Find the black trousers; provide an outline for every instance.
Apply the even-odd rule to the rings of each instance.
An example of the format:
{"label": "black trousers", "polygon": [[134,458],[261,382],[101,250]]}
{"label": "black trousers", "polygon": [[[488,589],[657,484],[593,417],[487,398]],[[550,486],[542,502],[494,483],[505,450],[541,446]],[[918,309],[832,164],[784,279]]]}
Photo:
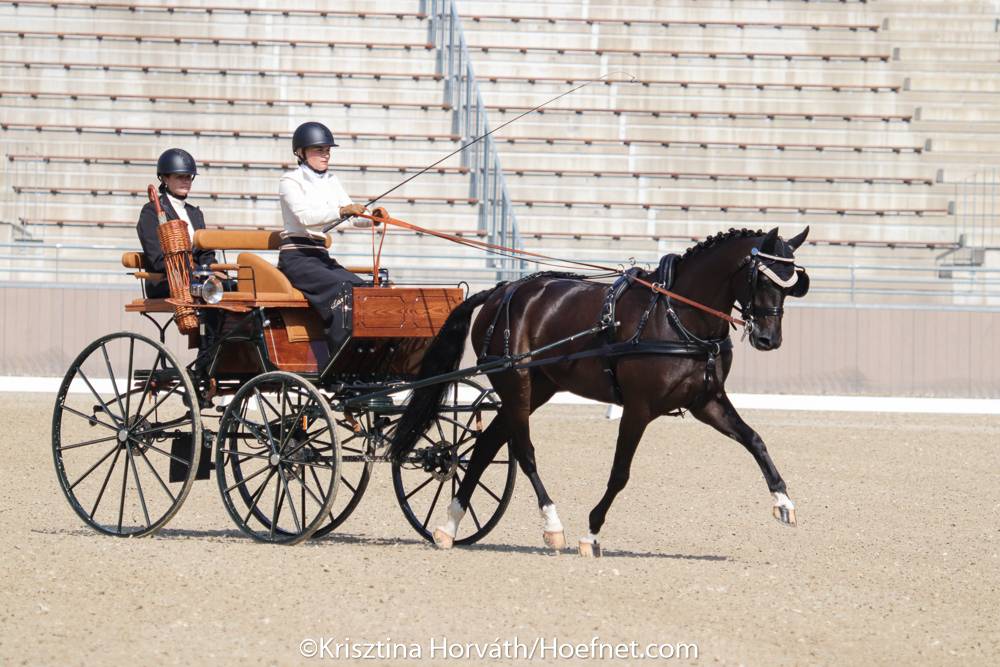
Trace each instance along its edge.
{"label": "black trousers", "polygon": [[315,245],[315,249],[311,248],[282,248],[279,255],[278,268],[284,273],[295,288],[301,291],[323,322],[326,329],[327,341],[332,357],[337,354],[350,337],[351,332],[336,320],[334,306],[345,284],[354,285],[364,285],[365,281],[342,266],[330,256],[322,242],[296,238],[285,244],[306,245]]}

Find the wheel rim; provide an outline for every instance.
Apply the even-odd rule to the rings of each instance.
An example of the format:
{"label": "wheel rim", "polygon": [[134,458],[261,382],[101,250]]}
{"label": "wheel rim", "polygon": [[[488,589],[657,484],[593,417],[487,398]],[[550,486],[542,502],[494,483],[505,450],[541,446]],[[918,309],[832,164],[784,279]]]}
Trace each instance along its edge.
{"label": "wheel rim", "polygon": [[239,390],[220,421],[216,459],[217,478],[225,506],[236,524],[244,533],[260,541],[293,544],[309,538],[326,520],[338,490],[341,465],[341,454],[333,417],[325,398],[307,381],[293,373],[275,372],[256,377]]}
{"label": "wheel rim", "polygon": [[[499,406],[493,392],[468,379],[449,386],[443,405],[427,432],[423,434],[405,463],[393,463],[393,481],[397,500],[408,522],[425,539],[432,540],[432,532],[465,476],[476,437],[489,419],[488,413],[495,412]],[[471,544],[481,539],[493,529],[502,516],[511,498],[516,477],[516,466],[505,445],[500,447],[492,462],[486,468],[471,498],[469,507],[456,537],[456,544]],[[479,418],[474,408],[479,408]]]}
{"label": "wheel rim", "polygon": [[115,333],[94,341],[75,358],[60,386],[53,415],[52,434],[53,457],[59,483],[72,508],[90,527],[109,535],[138,537],[155,533],[179,510],[195,479],[201,455],[202,430],[193,384],[174,355],[160,344],[136,333]]}

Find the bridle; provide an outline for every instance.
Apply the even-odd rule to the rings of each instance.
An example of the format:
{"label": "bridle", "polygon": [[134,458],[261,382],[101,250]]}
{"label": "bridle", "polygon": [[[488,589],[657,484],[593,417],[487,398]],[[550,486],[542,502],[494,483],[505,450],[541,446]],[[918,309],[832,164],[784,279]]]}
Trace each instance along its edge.
{"label": "bridle", "polygon": [[[787,258],[761,252],[758,248],[754,247],[740,265],[741,269],[749,264],[748,276],[749,288],[748,297],[745,303],[741,301],[740,307],[745,324],[744,337],[754,332],[757,328],[756,317],[781,317],[783,313],[783,305],[767,307],[762,307],[756,304],[756,294],[761,275],[784,291],[792,288],[799,281],[799,273],[804,271],[803,267],[794,264],[794,258]],[[786,279],[781,278],[771,267],[777,263],[793,264],[794,269],[791,276]]]}

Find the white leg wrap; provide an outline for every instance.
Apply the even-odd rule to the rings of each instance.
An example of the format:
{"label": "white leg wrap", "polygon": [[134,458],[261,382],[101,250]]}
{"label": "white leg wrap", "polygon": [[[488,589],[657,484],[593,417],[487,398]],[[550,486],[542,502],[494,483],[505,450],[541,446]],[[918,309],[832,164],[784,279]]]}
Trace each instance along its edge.
{"label": "white leg wrap", "polygon": [[772,495],[775,501],[775,505],[779,507],[783,507],[790,510],[795,510],[795,505],[791,500],[785,493],[781,492],[774,492]]}
{"label": "white leg wrap", "polygon": [[457,535],[459,524],[464,517],[466,512],[461,506],[457,498],[452,501],[447,510],[447,521],[438,528],[453,538]]}
{"label": "white leg wrap", "polygon": [[590,544],[594,544],[598,542],[598,537],[592,533],[588,533],[586,537],[580,539],[580,541]]}
{"label": "white leg wrap", "polygon": [[547,532],[560,532],[564,530],[561,522],[557,514],[555,504],[550,504],[541,508],[540,512],[544,522],[543,530]]}

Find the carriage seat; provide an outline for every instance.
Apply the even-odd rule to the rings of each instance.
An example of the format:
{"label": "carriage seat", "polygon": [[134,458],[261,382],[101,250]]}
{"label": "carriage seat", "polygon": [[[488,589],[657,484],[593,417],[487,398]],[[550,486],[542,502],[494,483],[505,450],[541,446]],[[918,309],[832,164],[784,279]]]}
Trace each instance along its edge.
{"label": "carriage seat", "polygon": [[[211,268],[237,272],[237,291],[224,293],[223,302],[241,302],[247,305],[265,306],[269,304],[279,307],[309,307],[308,302],[300,291],[294,288],[286,276],[270,262],[251,252],[242,252],[238,255],[236,264],[216,264]],[[193,245],[196,249],[211,250],[278,250],[281,242],[280,230],[229,230],[207,229],[195,231]],[[148,272],[148,267],[141,252],[127,252],[122,255],[122,266],[135,270],[135,278],[159,280],[163,278],[163,274]],[[144,302],[147,309],[155,307],[169,310],[170,305],[154,303],[165,300],[147,298]],[[357,267],[347,266],[347,270],[356,273],[372,273],[372,267]],[[333,242],[328,234],[324,245],[329,248]]]}

